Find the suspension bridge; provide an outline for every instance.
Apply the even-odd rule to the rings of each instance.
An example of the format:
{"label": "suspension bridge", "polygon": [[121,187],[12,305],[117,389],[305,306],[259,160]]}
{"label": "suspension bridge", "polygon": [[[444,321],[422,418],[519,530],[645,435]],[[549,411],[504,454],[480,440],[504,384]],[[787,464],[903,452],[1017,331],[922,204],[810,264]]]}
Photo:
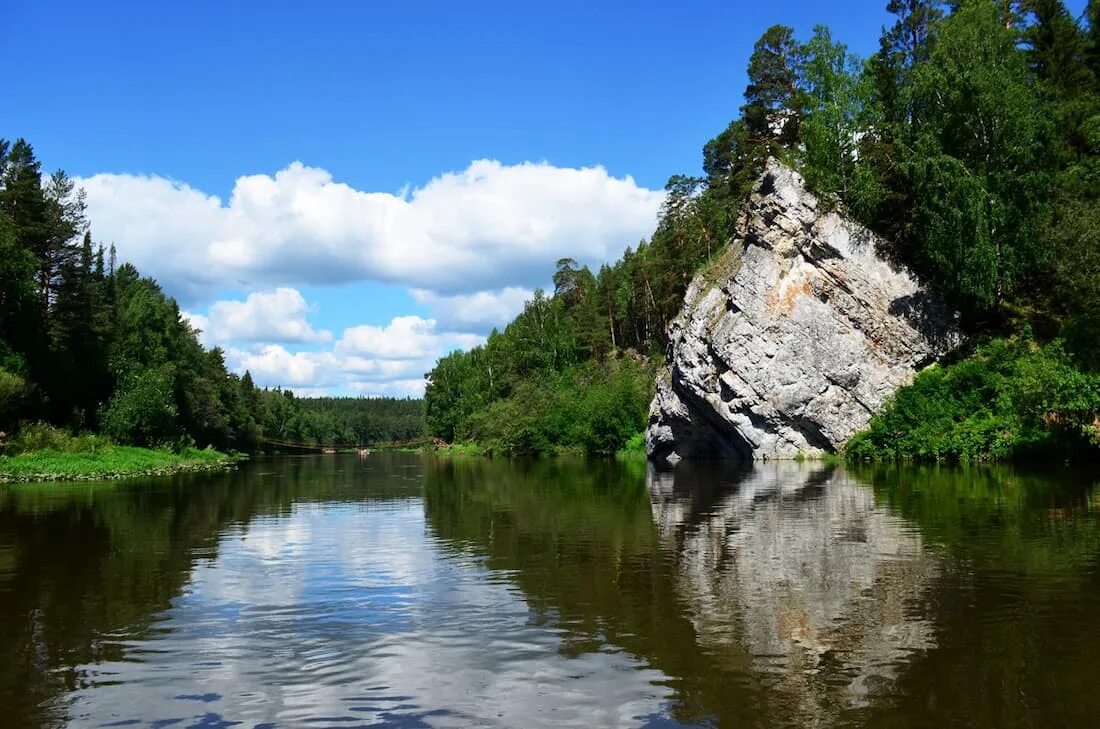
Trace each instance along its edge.
{"label": "suspension bridge", "polygon": [[366,443],[312,443],[291,441],[265,437],[261,439],[262,443],[269,447],[297,452],[320,453],[355,452],[368,452],[372,450],[378,450],[415,447],[427,445],[432,442],[429,438],[424,437],[416,439],[397,441],[381,441]]}

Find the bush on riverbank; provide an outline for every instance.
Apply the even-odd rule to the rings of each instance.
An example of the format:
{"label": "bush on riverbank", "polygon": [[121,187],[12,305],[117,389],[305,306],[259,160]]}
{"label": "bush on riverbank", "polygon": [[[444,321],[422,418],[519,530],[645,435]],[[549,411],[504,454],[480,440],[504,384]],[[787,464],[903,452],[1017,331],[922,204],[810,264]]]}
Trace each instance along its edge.
{"label": "bush on riverbank", "polygon": [[113,441],[107,437],[89,433],[75,435],[64,429],[54,427],[45,423],[24,423],[12,438],[3,445],[3,455],[12,456],[46,450],[62,453],[93,453],[113,445]]}
{"label": "bush on riverbank", "polygon": [[1059,340],[1040,347],[1027,336],[992,341],[978,349],[971,357],[950,365],[932,367],[919,374],[912,385],[899,391],[890,404],[872,420],[868,429],[852,438],[845,453],[854,460],[891,460],[960,461],[1001,459],[1045,455],[1065,458],[1100,455],[1100,373],[1083,370]]}

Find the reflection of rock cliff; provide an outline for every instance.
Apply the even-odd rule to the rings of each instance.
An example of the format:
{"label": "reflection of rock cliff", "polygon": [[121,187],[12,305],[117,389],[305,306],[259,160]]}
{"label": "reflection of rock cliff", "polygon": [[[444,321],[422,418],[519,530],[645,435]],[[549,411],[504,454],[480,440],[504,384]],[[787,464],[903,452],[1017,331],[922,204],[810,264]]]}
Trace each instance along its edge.
{"label": "reflection of rock cliff", "polygon": [[695,278],[686,295],[683,310],[670,326],[668,367],[659,375],[646,438],[649,452],[658,462],[696,456],[728,456],[763,459],[833,451],[866,425],[871,417],[898,388],[910,382],[915,372],[959,344],[960,335],[950,311],[909,273],[879,256],[881,242],[871,232],[836,213],[822,211],[798,174],[774,160],[770,162],[737,223],[737,241]]}
{"label": "reflection of rock cliff", "polygon": [[875,504],[872,491],[847,477],[842,470],[803,467],[784,462],[726,475],[727,486],[715,488],[715,473],[681,469],[670,473],[650,472],[651,505],[663,538],[675,545],[683,596],[691,611],[701,647],[717,649],[734,641],[754,657],[756,668],[772,688],[793,694],[792,710],[823,723],[838,710],[863,703],[894,679],[913,654],[933,646],[933,625],[920,617],[924,592],[937,571],[914,528]]}

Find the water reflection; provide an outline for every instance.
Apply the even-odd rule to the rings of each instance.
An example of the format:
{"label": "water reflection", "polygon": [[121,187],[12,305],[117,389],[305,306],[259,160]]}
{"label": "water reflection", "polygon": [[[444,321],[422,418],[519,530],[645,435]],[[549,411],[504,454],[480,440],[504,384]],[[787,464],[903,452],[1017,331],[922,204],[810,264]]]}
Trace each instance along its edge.
{"label": "water reflection", "polygon": [[7,726],[454,726],[734,726],[970,727],[1091,726],[1100,712],[1100,695],[1093,687],[1100,635],[1093,627],[1100,598],[1100,504],[1092,473],[1084,482],[1061,473],[1030,475],[1006,469],[832,469],[784,464],[738,471],[691,468],[656,474],[640,463],[558,460],[536,462],[438,459],[389,454],[364,460],[336,457],[255,462],[238,473],[116,486],[0,489],[0,724]]}
{"label": "water reflection", "polygon": [[[422,461],[415,457],[386,457],[365,464],[337,459],[269,465],[271,470],[192,483],[189,489],[143,485],[151,491],[88,492],[86,501],[43,490],[22,508],[6,509],[0,542],[25,549],[41,544],[39,562],[18,558],[6,586],[23,591],[23,605],[4,603],[16,633],[6,647],[28,646],[28,664],[0,679],[17,725],[294,726],[310,723],[346,726],[639,726],[658,716],[669,689],[661,685],[662,676],[628,653],[612,648],[576,656],[561,629],[536,614],[512,581],[490,572],[479,556],[442,549],[424,522]],[[99,613],[81,606],[101,596],[115,607]],[[65,522],[97,524],[101,537],[65,526]],[[73,555],[94,579],[69,574]],[[63,593],[54,592],[72,576],[78,581]]]}
{"label": "water reflection", "polygon": [[877,504],[873,491],[838,469],[779,463],[729,473],[699,466],[650,473],[648,483],[653,512],[663,540],[677,553],[677,578],[701,647],[717,655],[737,644],[751,655],[754,669],[768,687],[788,696],[787,709],[806,725],[828,725],[844,709],[869,705],[875,696],[885,693],[910,660],[935,645],[935,629],[926,612],[927,593],[939,572],[938,561],[926,548],[917,527]]}

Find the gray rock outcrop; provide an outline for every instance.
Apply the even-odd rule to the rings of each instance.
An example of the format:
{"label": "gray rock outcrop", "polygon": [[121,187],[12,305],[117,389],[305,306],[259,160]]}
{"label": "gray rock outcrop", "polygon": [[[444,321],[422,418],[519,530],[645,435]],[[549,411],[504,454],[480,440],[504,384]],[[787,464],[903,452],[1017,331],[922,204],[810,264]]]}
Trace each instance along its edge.
{"label": "gray rock outcrop", "polygon": [[647,451],[657,463],[674,463],[685,457],[724,457],[759,460],[814,456],[837,450],[870,419],[899,388],[911,382],[915,373],[962,343],[955,314],[909,271],[881,256],[882,240],[838,211],[822,211],[798,173],[771,159],[738,220],[735,238],[724,253],[696,276],[688,289],[682,311],[669,327],[668,364],[659,377],[646,435]]}

